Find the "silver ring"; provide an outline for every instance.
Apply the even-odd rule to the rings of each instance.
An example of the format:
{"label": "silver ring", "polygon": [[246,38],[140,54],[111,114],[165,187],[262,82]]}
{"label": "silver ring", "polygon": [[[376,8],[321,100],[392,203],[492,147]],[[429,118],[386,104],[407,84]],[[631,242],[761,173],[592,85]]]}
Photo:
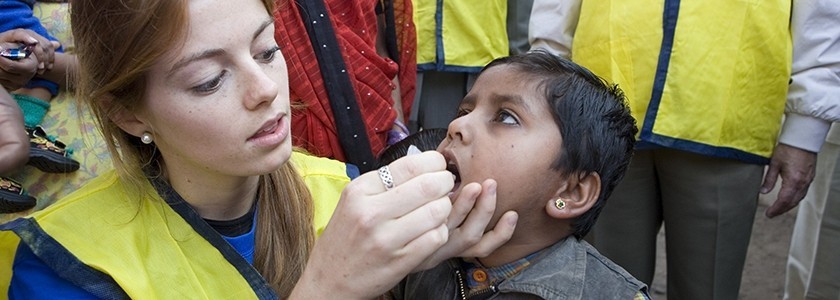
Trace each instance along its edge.
{"label": "silver ring", "polygon": [[394,182],[388,166],[387,165],[378,169],[378,173],[381,180],[386,190],[391,190],[394,186]]}

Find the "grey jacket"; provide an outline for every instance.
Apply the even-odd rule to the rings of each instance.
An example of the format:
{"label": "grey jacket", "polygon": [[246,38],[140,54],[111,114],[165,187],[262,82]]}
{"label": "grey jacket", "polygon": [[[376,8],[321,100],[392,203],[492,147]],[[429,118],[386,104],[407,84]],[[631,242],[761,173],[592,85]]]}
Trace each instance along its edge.
{"label": "grey jacket", "polygon": [[[535,258],[531,265],[512,277],[492,287],[489,299],[615,299],[631,300],[640,291],[647,295],[647,286],[633,277],[622,268],[603,256],[593,247],[584,241],[579,241],[572,236],[553,245],[542,254]],[[399,284],[392,292],[395,299],[466,299],[463,294],[466,287],[463,271],[459,260],[450,260],[432,269],[410,275]]]}

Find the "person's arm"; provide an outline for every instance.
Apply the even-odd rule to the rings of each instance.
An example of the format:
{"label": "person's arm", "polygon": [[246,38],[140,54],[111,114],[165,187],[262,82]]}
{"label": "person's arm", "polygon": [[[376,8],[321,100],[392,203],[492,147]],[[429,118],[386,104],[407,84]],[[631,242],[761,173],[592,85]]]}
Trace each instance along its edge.
{"label": "person's arm", "polygon": [[832,122],[840,121],[840,30],[840,8],[834,0],[795,0],[792,10],[791,26],[793,41],[793,54],[792,77],[786,108],[786,116],[777,147],[774,151],[761,191],[766,194],[774,187],[778,177],[783,178],[777,199],[765,214],[769,217],[777,216],[795,207],[805,195],[815,174],[816,157],[823,143]]}
{"label": "person's arm", "polygon": [[24,119],[20,108],[8,92],[0,85],[0,175],[12,172],[23,166],[28,161],[29,153],[29,139],[24,128]]}
{"label": "person's arm", "polygon": [[534,0],[529,25],[529,40],[532,50],[537,49],[542,49],[554,54],[567,58],[571,57],[572,42],[576,28],[579,19],[581,0],[565,0],[561,1],[553,0]]}
{"label": "person's arm", "polygon": [[76,71],[78,67],[78,62],[75,56],[76,55],[64,53],[55,53],[55,60],[52,69],[48,70],[37,76],[44,79],[57,83],[62,89],[72,89],[74,79],[73,75]]}
{"label": "person's arm", "polygon": [[[403,109],[399,73],[399,72],[396,73],[391,83],[394,87],[391,92],[392,105],[392,109],[396,114],[396,118],[394,124],[389,132],[388,144],[392,144],[406,137],[409,133],[405,125],[405,119],[403,113]],[[390,55],[387,48],[386,31],[386,21],[384,13],[377,15],[377,19],[378,27],[375,47],[378,55],[389,58],[396,63],[395,58]],[[390,137],[394,135],[394,140]]]}

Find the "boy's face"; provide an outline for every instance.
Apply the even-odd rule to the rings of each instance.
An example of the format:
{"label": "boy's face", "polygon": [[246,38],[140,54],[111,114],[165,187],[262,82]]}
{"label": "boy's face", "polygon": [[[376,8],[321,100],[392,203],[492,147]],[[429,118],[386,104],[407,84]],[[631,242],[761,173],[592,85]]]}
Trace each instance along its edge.
{"label": "boy's face", "polygon": [[562,138],[545,97],[535,78],[509,65],[499,65],[484,71],[460,105],[458,116],[449,125],[447,137],[437,149],[446,157],[450,170],[459,177],[454,190],[456,196],[460,192],[461,182],[481,182],[487,179],[494,179],[498,182],[496,213],[490,224],[494,224],[503,213],[509,210],[515,210],[520,214],[518,229],[525,222],[546,216],[544,206],[556,195],[560,185],[561,172],[550,169],[561,150]]}

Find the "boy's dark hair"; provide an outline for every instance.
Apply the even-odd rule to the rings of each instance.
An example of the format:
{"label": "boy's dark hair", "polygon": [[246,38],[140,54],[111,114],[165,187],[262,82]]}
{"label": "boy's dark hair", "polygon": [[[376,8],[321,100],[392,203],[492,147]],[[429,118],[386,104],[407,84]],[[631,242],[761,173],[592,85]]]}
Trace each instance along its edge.
{"label": "boy's dark hair", "polygon": [[435,150],[438,146],[445,138],[447,134],[447,129],[441,128],[427,128],[408,136],[404,139],[384,149],[379,156],[377,168],[386,165],[406,155],[407,152],[410,145],[414,145],[421,151],[426,151]]}
{"label": "boy's dark hair", "polygon": [[574,230],[573,235],[579,239],[586,235],[594,224],[606,200],[623,177],[632,156],[637,128],[623,93],[616,85],[611,85],[588,70],[570,61],[543,51],[538,50],[522,54],[496,59],[484,67],[483,71],[498,65],[510,65],[533,77],[539,81],[539,88],[543,89],[553,116],[563,138],[563,148],[555,162],[551,167],[555,170],[561,170],[565,176],[590,174],[594,172],[599,175],[602,183],[599,197],[589,211],[580,216],[573,224]]}

